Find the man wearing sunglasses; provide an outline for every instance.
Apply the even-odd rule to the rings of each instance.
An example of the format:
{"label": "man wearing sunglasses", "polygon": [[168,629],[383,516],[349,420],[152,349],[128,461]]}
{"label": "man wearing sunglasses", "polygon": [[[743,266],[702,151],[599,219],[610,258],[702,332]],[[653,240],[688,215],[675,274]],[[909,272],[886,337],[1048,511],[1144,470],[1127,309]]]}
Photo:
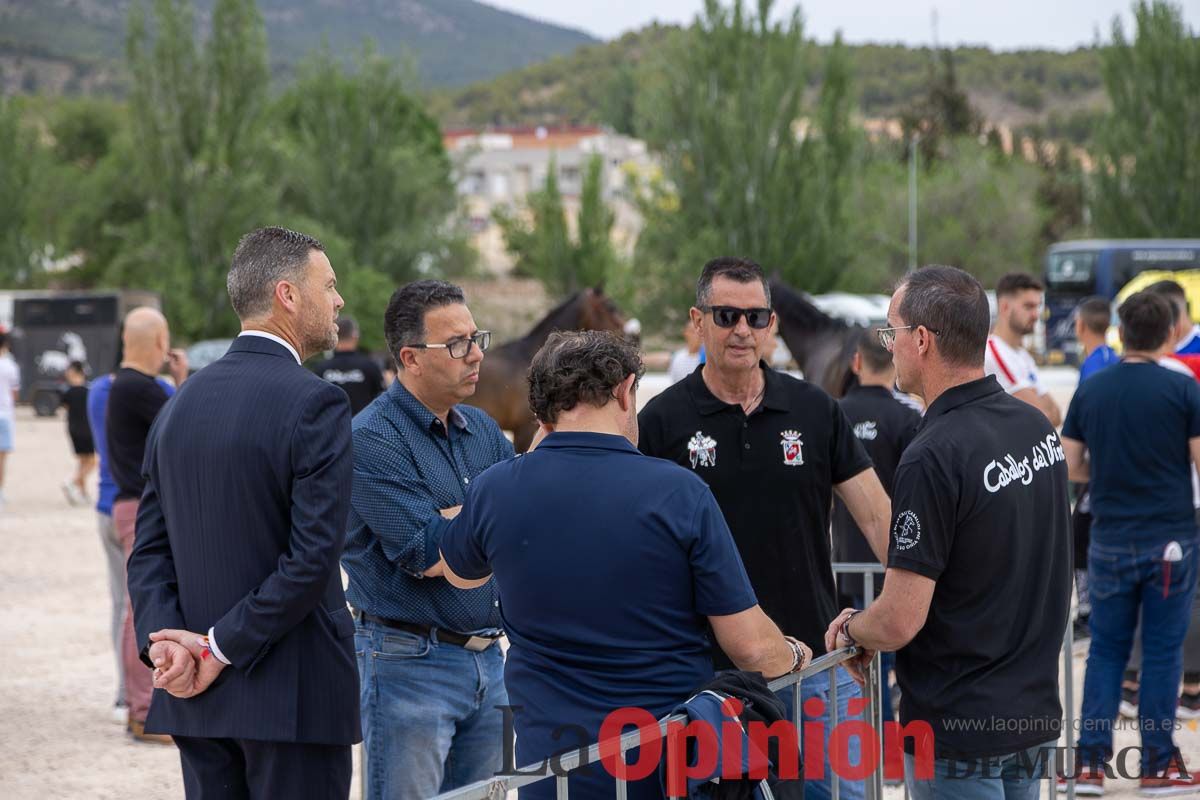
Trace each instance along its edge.
{"label": "man wearing sunglasses", "polygon": [[354,477],[344,567],[350,579],[347,597],[356,612],[355,649],[358,653],[368,796],[392,798],[427,798],[482,779],[501,769],[503,722],[498,706],[506,705],[496,588],[493,581],[464,592],[445,581],[439,561],[440,536],[460,509],[468,486],[486,468],[513,455],[513,447],[483,411],[461,404],[474,394],[490,333],[477,328],[459,287],[429,279],[401,287],[392,297],[383,319],[388,348],[399,368],[396,381],[353,420]]}
{"label": "man wearing sunglasses", "polygon": [[[774,320],[767,281],[760,266],[747,259],[719,258],[707,263],[697,284],[697,304],[689,313],[706,349],[707,361],[688,376],[651,400],[639,416],[639,448],[648,455],[669,459],[690,469],[708,483],[726,519],[762,608],[785,633],[805,642],[822,640],[826,613],[837,608],[830,553],[830,514],[834,492],[841,498],[882,561],[886,557],[889,504],[869,458],[836,402],[817,386],[771,369],[762,359]],[[825,712],[803,719],[825,724],[826,737],[831,729],[829,677],[803,682],[802,705],[809,710],[809,698],[817,698]],[[861,694],[846,670],[837,670],[838,719],[846,720],[852,700]],[[829,798],[833,774],[827,762],[823,778],[806,783],[808,797]],[[862,782],[841,780],[841,798],[862,798]],[[858,739],[849,743],[851,763],[858,763]],[[730,661],[720,652],[714,654],[718,667],[729,667]],[[790,709],[791,691],[781,697]]]}

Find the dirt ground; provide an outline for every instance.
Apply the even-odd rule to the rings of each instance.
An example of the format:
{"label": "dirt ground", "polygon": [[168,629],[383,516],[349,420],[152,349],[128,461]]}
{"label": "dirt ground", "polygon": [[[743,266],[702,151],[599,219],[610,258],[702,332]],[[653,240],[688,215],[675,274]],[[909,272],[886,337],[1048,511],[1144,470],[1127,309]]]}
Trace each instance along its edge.
{"label": "dirt ground", "polygon": [[[18,409],[15,452],[10,457],[4,489],[8,506],[0,514],[0,538],[5,548],[0,564],[0,707],[0,799],[9,800],[138,798],[142,800],[183,797],[178,759],[174,747],[136,743],[110,718],[115,688],[114,663],[108,636],[108,592],[94,509],[69,507],[59,486],[73,466],[63,419],[35,419],[28,408]],[[1200,766],[1200,733],[1194,723],[1182,727],[1176,736],[1190,764]],[[1107,796],[1135,796],[1135,782],[1123,781],[1110,785]],[[1084,652],[1075,653],[1076,705],[1081,693]],[[1136,733],[1127,728],[1118,734],[1118,747],[1136,744]],[[888,798],[902,796],[898,789],[889,789]],[[356,773],[351,797],[358,798]]]}

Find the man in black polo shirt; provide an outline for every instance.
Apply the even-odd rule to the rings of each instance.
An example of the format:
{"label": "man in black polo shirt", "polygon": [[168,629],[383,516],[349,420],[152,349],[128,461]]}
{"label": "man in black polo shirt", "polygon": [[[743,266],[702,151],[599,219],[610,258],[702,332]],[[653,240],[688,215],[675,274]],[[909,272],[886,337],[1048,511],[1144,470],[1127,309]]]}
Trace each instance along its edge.
{"label": "man in black polo shirt", "polygon": [[[1058,739],[1062,710],[1058,696],[1058,657],[1069,609],[1071,550],[1066,461],[1059,437],[1041,411],[1011,396],[982,368],[990,318],[985,292],[975,277],[953,267],[928,267],[908,275],[894,294],[881,340],[892,351],[901,390],[922,396],[927,410],[919,432],[900,460],[894,479],[892,536],[886,581],[879,599],[866,611],[845,610],[830,623],[825,646],[857,644],[870,650],[897,651],[897,674],[902,693],[900,714],[906,733],[906,781],[915,800],[938,797],[1034,799],[1041,786],[1037,748]],[[919,734],[925,723],[932,730],[933,775],[925,762],[914,775],[913,753],[928,757],[930,742]]]}
{"label": "man in black polo shirt", "polygon": [[[645,454],[665,458],[691,469],[709,485],[730,528],[762,609],[787,633],[809,644],[822,641],[825,620],[836,612],[836,595],[830,563],[830,510],[835,490],[882,556],[886,551],[888,500],[866,454],[836,402],[818,387],[773,370],[760,360],[774,320],[767,283],[760,266],[749,260],[719,257],[706,265],[697,284],[697,304],[689,311],[706,349],[707,363],[651,400],[639,416],[639,447]],[[809,710],[808,698],[817,697],[825,713],[803,719],[823,724],[829,736],[829,678],[824,676],[802,683],[802,705]],[[850,701],[860,693],[847,671],[838,670],[838,719],[847,719]],[[808,798],[830,797],[831,771],[827,762],[822,779],[805,784]],[[842,780],[841,798],[862,798],[863,783]],[[850,763],[858,763],[858,738],[849,742]],[[729,660],[717,653],[718,666],[729,666]],[[781,697],[790,707],[791,691]]]}
{"label": "man in black polo shirt", "polygon": [[359,328],[353,318],[343,316],[338,319],[338,342],[333,356],[317,364],[313,370],[325,380],[341,387],[349,397],[352,415],[356,415],[383,391],[384,385],[382,372],[379,365],[368,355],[358,352]]}

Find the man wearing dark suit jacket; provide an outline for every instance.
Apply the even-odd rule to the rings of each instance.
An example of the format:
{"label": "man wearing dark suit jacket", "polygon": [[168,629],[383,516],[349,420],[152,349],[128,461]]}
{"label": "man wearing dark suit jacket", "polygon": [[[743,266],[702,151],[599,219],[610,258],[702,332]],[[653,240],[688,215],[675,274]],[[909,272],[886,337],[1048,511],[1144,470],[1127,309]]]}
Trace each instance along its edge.
{"label": "man wearing dark suit jacket", "polygon": [[[160,413],[150,433],[144,467],[147,483],[138,514],[135,544],[128,565],[128,583],[145,664],[155,666],[155,691],[145,729],[173,735],[180,751],[188,798],[346,798],[351,777],[351,745],[361,740],[353,622],[346,605],[338,566],[349,505],[352,471],[349,406],[345,393],[300,366],[304,358],[336,344],[336,316],[343,303],[321,244],[309,236],[279,228],[265,228],[244,236],[234,255],[226,286],[243,330],[224,357],[193,376]],[[152,646],[173,641],[187,648],[192,658],[176,657]]]}

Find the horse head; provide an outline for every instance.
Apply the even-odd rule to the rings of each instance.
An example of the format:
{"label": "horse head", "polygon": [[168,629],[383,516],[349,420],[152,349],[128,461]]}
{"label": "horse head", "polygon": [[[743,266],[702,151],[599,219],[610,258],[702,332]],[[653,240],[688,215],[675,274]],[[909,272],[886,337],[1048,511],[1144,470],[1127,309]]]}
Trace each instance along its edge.
{"label": "horse head", "polygon": [[626,317],[610,296],[605,294],[601,285],[580,291],[578,298],[577,330],[589,330],[610,331],[623,336],[633,338],[640,334],[641,325],[638,320]]}

